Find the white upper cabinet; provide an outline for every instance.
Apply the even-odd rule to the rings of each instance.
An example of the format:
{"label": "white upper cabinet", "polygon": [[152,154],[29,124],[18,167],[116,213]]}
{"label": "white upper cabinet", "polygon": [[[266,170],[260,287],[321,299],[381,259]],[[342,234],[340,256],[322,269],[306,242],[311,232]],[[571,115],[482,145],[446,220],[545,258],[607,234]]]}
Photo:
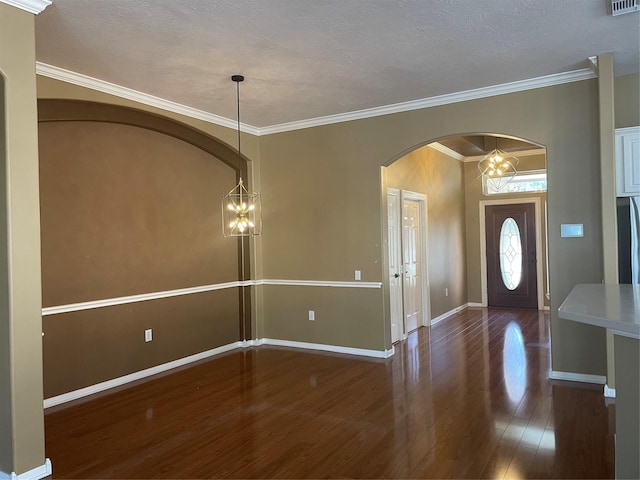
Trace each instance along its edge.
{"label": "white upper cabinet", "polygon": [[615,129],[616,174],[617,196],[619,197],[640,195],[640,126],[635,127]]}

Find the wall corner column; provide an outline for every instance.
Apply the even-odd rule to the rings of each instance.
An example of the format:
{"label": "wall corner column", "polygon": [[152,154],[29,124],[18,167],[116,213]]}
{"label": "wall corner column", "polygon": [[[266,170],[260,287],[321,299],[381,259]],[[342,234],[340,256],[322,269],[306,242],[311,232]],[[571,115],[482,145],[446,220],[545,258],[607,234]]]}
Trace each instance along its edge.
{"label": "wall corner column", "polygon": [[[603,278],[605,284],[618,284],[617,220],[616,197],[615,162],[615,127],[613,53],[605,53],[597,57],[598,75],[600,142],[601,190],[602,222],[603,262]],[[611,331],[607,328],[607,388],[615,389],[613,337]]]}
{"label": "wall corner column", "polygon": [[35,70],[35,14],[0,2],[0,132],[0,470],[0,477],[41,478],[51,473],[51,464],[45,457],[43,394],[41,290],[38,145],[36,77]]}

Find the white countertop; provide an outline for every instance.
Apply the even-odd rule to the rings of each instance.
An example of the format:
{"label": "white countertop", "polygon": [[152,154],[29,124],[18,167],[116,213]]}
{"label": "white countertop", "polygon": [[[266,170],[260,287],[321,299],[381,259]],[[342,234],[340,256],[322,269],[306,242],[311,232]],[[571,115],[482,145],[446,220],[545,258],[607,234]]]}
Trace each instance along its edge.
{"label": "white countertop", "polygon": [[580,284],[575,286],[558,310],[559,317],[570,320],[612,329],[613,333],[630,337],[640,339],[640,285],[616,284]]}

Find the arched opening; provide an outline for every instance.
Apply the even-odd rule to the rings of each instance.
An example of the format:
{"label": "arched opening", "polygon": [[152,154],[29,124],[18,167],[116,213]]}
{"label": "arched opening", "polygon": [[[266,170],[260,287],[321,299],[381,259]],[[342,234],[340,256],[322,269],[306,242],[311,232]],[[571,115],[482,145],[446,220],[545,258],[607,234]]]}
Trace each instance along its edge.
{"label": "arched opening", "polygon": [[[406,216],[403,212],[403,191],[424,196],[424,215],[422,219],[421,250],[423,254],[421,269],[422,305],[421,320],[416,327],[431,325],[467,307],[499,306],[490,293],[507,276],[501,275],[499,269],[512,265],[505,261],[507,250],[503,248],[501,257],[498,241],[495,263],[499,276],[492,276],[494,263],[487,264],[487,235],[494,234],[487,226],[492,206],[512,206],[515,210],[532,203],[534,209],[528,214],[536,231],[522,260],[524,266],[529,268],[535,292],[532,306],[518,303],[511,305],[515,307],[544,309],[549,307],[546,241],[546,148],[528,140],[498,133],[474,133],[450,135],[426,142],[393,158],[382,168],[385,242],[383,255],[387,269],[385,295],[392,342],[404,338],[415,326],[410,317],[412,305],[407,299],[407,289],[411,298],[416,297],[408,278],[412,273],[405,265],[412,243],[405,241],[403,234],[407,233]],[[479,162],[496,148],[517,158],[517,173],[506,185],[497,190],[478,169]],[[396,222],[394,215],[401,220]]]}
{"label": "arched opening", "polygon": [[[240,174],[247,179],[247,161],[219,140],[176,121],[131,108],[83,101],[43,100],[38,101],[39,125],[43,319],[45,399],[55,398],[92,385],[107,385],[108,380],[195,355],[206,354],[243,340],[243,334],[251,336],[250,295],[242,295],[241,279],[250,278],[249,243],[222,236],[221,197],[237,183]],[[243,248],[245,261],[240,261]]]}

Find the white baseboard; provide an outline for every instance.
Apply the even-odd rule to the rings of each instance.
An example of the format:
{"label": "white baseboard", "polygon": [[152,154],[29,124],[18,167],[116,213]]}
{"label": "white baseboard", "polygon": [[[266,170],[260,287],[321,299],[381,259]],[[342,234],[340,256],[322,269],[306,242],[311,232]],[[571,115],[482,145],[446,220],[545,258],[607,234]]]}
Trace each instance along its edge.
{"label": "white baseboard", "polygon": [[378,358],[390,358],[395,352],[395,348],[392,346],[390,350],[374,350],[340,346],[302,342],[265,338],[264,338],[259,340],[259,344],[264,345],[282,346],[295,348],[315,350],[337,353],[342,353],[351,355],[364,356]]}
{"label": "white baseboard", "polygon": [[606,377],[601,375],[584,374],[580,373],[568,372],[557,371],[549,370],[549,379],[556,380],[574,381],[575,382],[588,383],[604,385],[606,384]]}
{"label": "white baseboard", "polygon": [[44,400],[44,409],[48,408],[75,400],[138,380],[182,366],[216,355],[242,347],[243,342],[236,342],[231,344],[226,345],[163,364],[120,377],[76,390],[50,398]]}
{"label": "white baseboard", "polygon": [[431,321],[430,325],[432,326],[445,319],[469,307],[471,304],[467,303],[467,304],[462,305],[431,319]]}
{"label": "white baseboard", "polygon": [[8,474],[4,472],[0,471],[0,480],[38,480],[46,477],[52,475],[52,465],[50,459],[46,458],[44,464],[40,466],[21,474],[17,474],[14,472]]}
{"label": "white baseboard", "polygon": [[610,388],[606,383],[604,386],[604,396],[607,398],[616,398],[616,389],[614,388]]}
{"label": "white baseboard", "polygon": [[486,307],[486,305],[481,304],[483,303],[475,302],[471,302],[467,303],[468,308],[469,307],[480,308]]}
{"label": "white baseboard", "polygon": [[[176,360],[120,377],[45,399],[44,404],[45,409],[49,408],[130,383],[160,373],[236,349],[264,345],[271,345],[314,350],[378,358],[390,358],[395,352],[394,346],[389,350],[372,350],[348,347],[264,338],[262,339],[240,341]],[[2,476],[0,471],[0,480],[5,480]]]}

